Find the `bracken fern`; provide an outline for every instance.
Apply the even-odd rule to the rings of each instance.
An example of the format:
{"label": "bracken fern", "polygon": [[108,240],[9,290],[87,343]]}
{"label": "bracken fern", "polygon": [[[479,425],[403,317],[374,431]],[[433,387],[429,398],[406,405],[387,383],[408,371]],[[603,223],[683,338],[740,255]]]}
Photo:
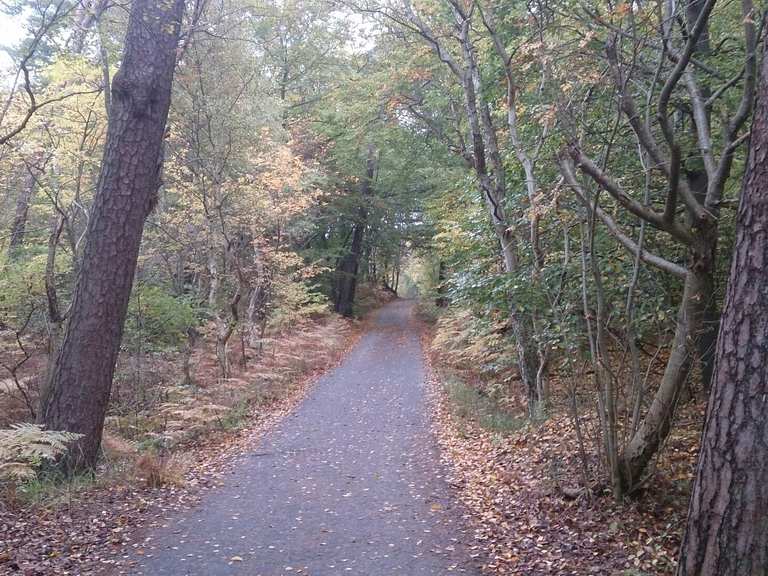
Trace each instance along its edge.
{"label": "bracken fern", "polygon": [[69,432],[44,430],[40,425],[28,423],[13,424],[10,429],[0,429],[0,480],[21,481],[35,478],[37,474],[36,469],[44,460],[52,460],[67,451],[67,444],[81,437],[83,435]]}

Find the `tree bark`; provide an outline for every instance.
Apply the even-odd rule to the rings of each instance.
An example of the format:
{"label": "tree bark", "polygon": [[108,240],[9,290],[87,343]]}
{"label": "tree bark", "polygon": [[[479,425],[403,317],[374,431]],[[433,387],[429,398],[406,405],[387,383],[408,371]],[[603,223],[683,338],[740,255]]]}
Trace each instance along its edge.
{"label": "tree bark", "polygon": [[736,239],[725,303],[716,351],[716,367],[701,444],[701,449],[678,570],[678,576],[734,576],[763,575],[768,573],[768,478],[768,417],[764,406],[768,390],[768,269],[768,161],[768,59],[764,58],[752,133],[751,146],[736,225]]}
{"label": "tree bark", "polygon": [[71,316],[50,382],[41,401],[40,420],[48,429],[65,430],[84,434],[70,452],[65,464],[70,469],[92,468],[96,462],[140,246],[145,219],[153,208],[160,183],[162,148],[171,96],[171,89],[184,4],[184,0],[133,0],[121,68],[114,78],[108,131],[94,203],[86,234],[86,242],[73,298]]}
{"label": "tree bark", "polygon": [[645,473],[652,459],[669,434],[677,405],[690,371],[695,355],[695,340],[703,321],[701,301],[711,296],[711,271],[693,265],[686,276],[681,304],[679,308],[675,332],[671,346],[670,354],[661,382],[645,417],[627,445],[621,456],[621,469],[623,488],[630,493],[641,484]]}

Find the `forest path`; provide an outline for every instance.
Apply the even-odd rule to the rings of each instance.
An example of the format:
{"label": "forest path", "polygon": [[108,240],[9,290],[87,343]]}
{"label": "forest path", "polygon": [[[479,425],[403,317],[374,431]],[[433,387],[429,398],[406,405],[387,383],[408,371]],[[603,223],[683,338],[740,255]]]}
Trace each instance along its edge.
{"label": "forest path", "polygon": [[245,575],[249,576],[306,575],[411,576],[479,573],[470,562],[463,540],[461,514],[443,474],[427,413],[424,366],[412,302],[398,300],[382,308],[361,340],[339,367],[320,379],[305,401],[275,429],[265,436],[224,481],[224,485],[207,494],[198,507],[170,519],[165,527],[154,532],[133,574],[187,576]]}

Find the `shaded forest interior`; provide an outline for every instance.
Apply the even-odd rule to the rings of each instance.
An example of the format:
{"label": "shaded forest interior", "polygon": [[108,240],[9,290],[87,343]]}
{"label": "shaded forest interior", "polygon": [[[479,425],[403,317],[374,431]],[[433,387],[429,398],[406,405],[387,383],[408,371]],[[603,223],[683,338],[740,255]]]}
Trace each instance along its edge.
{"label": "shaded forest interior", "polygon": [[[147,491],[181,482],[194,463],[184,457],[197,442],[213,446],[297,396],[308,378],[333,365],[362,329],[366,313],[396,297],[413,297],[439,392],[440,442],[454,463],[489,574],[764,574],[768,568],[768,527],[758,520],[768,512],[766,417],[760,400],[768,390],[768,237],[768,188],[764,6],[751,0],[624,1],[508,0],[132,0],[16,0],[0,3],[0,31],[16,38],[2,58],[0,140],[0,523],[28,511],[60,507],[63,486],[71,497],[74,477],[83,494],[141,478]],[[707,441],[697,470],[702,427]]]}

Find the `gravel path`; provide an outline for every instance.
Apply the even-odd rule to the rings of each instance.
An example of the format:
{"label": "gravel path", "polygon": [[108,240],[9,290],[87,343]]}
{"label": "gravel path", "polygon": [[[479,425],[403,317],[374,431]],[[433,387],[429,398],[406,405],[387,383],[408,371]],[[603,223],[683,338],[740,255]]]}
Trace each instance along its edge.
{"label": "gravel path", "polygon": [[478,574],[463,543],[461,514],[453,500],[452,490],[445,481],[426,413],[424,370],[417,328],[412,319],[412,303],[397,300],[381,309],[371,327],[340,367],[322,378],[301,406],[258,444],[225,480],[223,486],[207,494],[199,506],[172,520],[154,534],[135,574],[151,576],[201,576],[236,575],[259,576],[300,575],[417,576],[455,574]]}

